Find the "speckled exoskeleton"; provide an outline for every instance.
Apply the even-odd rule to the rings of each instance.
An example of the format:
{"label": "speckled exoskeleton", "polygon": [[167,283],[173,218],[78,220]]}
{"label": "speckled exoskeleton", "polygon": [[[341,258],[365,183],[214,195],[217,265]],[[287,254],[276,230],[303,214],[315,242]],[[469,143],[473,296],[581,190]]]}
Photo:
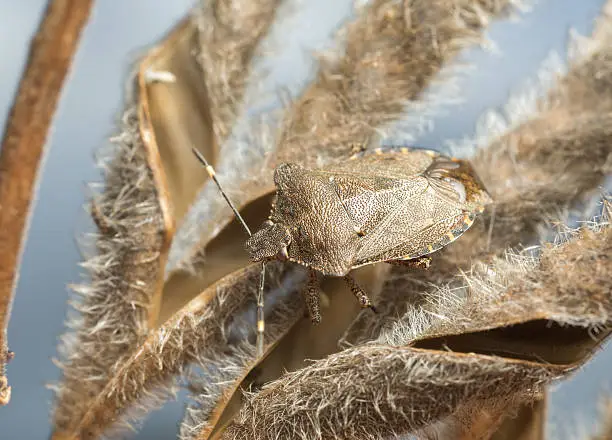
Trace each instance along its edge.
{"label": "speckled exoskeleton", "polygon": [[[345,161],[318,169],[306,169],[296,164],[279,164],[274,173],[274,180],[277,190],[271,213],[265,224],[246,241],[246,248],[253,261],[286,260],[303,265],[310,269],[310,278],[304,292],[311,319],[315,323],[320,321],[319,294],[317,272],[330,276],[344,277],[362,307],[373,307],[367,295],[349,275],[350,270],[366,265],[383,262],[427,268],[430,260],[427,256],[455,240],[471,226],[477,214],[482,212],[491,199],[469,162],[422,149],[397,148],[363,153]],[[258,303],[258,345],[263,344],[263,298]],[[213,178],[215,173],[199,154]]]}

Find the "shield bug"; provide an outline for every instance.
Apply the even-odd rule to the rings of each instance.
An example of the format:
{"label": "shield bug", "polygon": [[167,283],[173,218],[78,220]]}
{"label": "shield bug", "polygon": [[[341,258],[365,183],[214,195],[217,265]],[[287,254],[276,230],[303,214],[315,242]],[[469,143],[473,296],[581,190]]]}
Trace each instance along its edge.
{"label": "shield bug", "polygon": [[277,190],[269,218],[259,230],[253,234],[220,186],[213,169],[198,151],[194,151],[249,235],[246,246],[252,260],[262,262],[262,274],[259,288],[257,317],[258,321],[257,345],[260,355],[263,349],[263,283],[266,260],[290,261],[307,267],[310,271],[309,281],[303,292],[311,319],[316,323],[320,321],[319,292],[317,272],[330,276],[343,277],[362,307],[373,307],[368,295],[349,274],[352,269],[380,262],[428,268],[429,255],[455,240],[467,230],[491,199],[469,162],[446,156],[430,150],[409,148],[394,148],[386,150],[379,149],[357,155],[343,162],[316,169],[307,169],[293,163],[282,163],[275,169],[274,180]]}

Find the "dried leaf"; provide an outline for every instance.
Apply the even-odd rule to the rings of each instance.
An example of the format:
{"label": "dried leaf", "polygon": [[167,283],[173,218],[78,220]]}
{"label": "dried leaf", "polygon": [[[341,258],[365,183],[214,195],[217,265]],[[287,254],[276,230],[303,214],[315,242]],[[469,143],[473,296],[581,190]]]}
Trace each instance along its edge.
{"label": "dried leaf", "polygon": [[[248,64],[256,41],[247,38],[253,31],[244,32],[236,39],[227,38],[228,24],[240,28],[240,17],[232,16],[229,24],[218,13],[224,8],[236,9],[232,2],[217,1],[209,11],[210,2],[205,2],[198,22],[206,36],[197,31],[192,20],[185,20],[141,62],[135,83],[138,93],[124,117],[122,134],[116,138],[117,146],[106,164],[104,190],[94,201],[91,212],[99,229],[95,255],[85,265],[90,271],[91,283],[77,288],[84,298],[74,304],[80,314],[72,323],[73,332],[67,335],[63,348],[63,380],[57,387],[57,398],[54,419],[54,438],[71,438],[78,433],[95,437],[115,423],[129,409],[142,404],[141,398],[182,370],[198,353],[170,352],[165,360],[176,369],[167,368],[165,377],[135,377],[143,371],[137,354],[150,345],[151,331],[177,312],[189,299],[162,301],[162,293],[170,295],[185,286],[179,285],[163,289],[166,259],[175,223],[180,222],[206,175],[192,155],[191,148],[196,146],[209,157],[217,158],[219,141],[213,133],[214,123],[233,124],[229,111],[238,105],[243,95],[238,83],[249,73],[240,63]],[[192,53],[203,40],[211,43],[207,51],[224,51],[238,44],[244,50],[236,60],[217,59],[226,63],[206,72],[210,75],[225,71],[232,77],[233,94],[222,99],[218,93],[212,103],[201,66]],[[238,267],[221,263],[204,279],[190,280],[194,297],[212,283]],[[259,39],[272,20],[267,15],[256,35]],[[258,16],[255,10],[242,15],[246,25]],[[228,247],[221,246],[219,253],[236,253],[233,241]],[[241,362],[246,362],[250,351],[240,346]],[[172,334],[181,344],[183,334]],[[227,215],[220,223],[227,224],[230,219]],[[196,360],[207,366],[205,357]],[[184,357],[178,359],[171,358],[178,353]],[[289,300],[280,308],[291,306]],[[208,309],[200,311],[208,317]],[[216,29],[210,34],[210,25]]]}
{"label": "dried leaf", "polygon": [[405,340],[413,340],[416,347],[427,348],[445,348],[464,352],[491,353],[511,358],[543,362],[568,368],[584,362],[612,331],[608,326],[612,320],[612,267],[608,256],[612,254],[612,229],[607,221],[576,232],[572,240],[562,245],[545,245],[540,258],[509,253],[487,265],[476,265],[471,273],[464,276],[463,287],[442,286],[424,295],[423,307],[398,321],[380,338],[392,345],[405,344]]}
{"label": "dried leaf", "polygon": [[[197,27],[198,41],[194,51],[203,73],[201,83],[205,85],[211,122],[217,144],[224,145],[239,114],[248,80],[252,80],[252,60],[257,54],[257,48],[277,16],[277,11],[283,4],[283,0],[253,0],[248,2],[232,0],[202,0],[194,16]],[[203,268],[198,266],[205,262],[204,249],[228,222],[232,214],[224,199],[219,196],[217,187],[211,184],[203,186],[194,204],[193,197],[189,199],[191,206],[180,226],[172,244],[166,273],[166,277],[189,278]],[[252,170],[257,170],[260,160],[252,157],[255,153],[247,151],[227,151],[232,145],[224,147],[225,168],[216,155],[210,154],[205,157],[215,166],[226,191],[236,205],[241,207],[269,193],[273,188],[270,183],[262,186],[256,176],[250,176]],[[246,150],[257,150],[256,145],[270,143],[269,139],[262,139],[272,129],[262,124],[255,128],[257,134]],[[182,130],[183,134],[189,136],[189,131]],[[198,163],[192,160],[192,165]]]}
{"label": "dried leaf", "polygon": [[404,347],[393,347],[377,344],[369,344],[349,349],[315,362],[307,368],[285,375],[280,379],[265,386],[260,393],[246,396],[248,400],[237,419],[228,428],[223,437],[229,439],[266,439],[287,438],[310,439],[361,438],[383,438],[419,429],[455,412],[458,406],[478,400],[497,397],[524,398],[537,390],[541,381],[551,377],[551,373],[544,367],[536,364],[502,359],[489,356],[477,356],[460,353],[448,353]]}
{"label": "dried leaf", "polygon": [[207,175],[193,156],[192,148],[197,148],[215,164],[219,153],[219,146],[213,132],[213,125],[208,93],[202,81],[203,71],[192,53],[198,42],[198,36],[193,20],[185,20],[159,45],[153,48],[140,63],[137,82],[140,111],[139,118],[141,124],[147,128],[146,144],[158,150],[159,160],[158,166],[163,170],[164,181],[160,191],[165,191],[169,210],[176,224],[180,224],[189,206],[199,189],[207,179]]}
{"label": "dried leaf", "polygon": [[[475,261],[485,261],[507,248],[532,244],[545,224],[560,216],[563,211],[597,187],[612,170],[612,96],[608,84],[612,84],[612,45],[603,44],[588,57],[579,61],[540,104],[541,111],[532,118],[482,149],[472,161],[479,174],[496,203],[462,238],[436,254],[429,271],[419,273],[395,266],[380,296],[375,301],[380,314],[374,319],[364,312],[347,333],[344,344],[355,344],[376,338],[382,328],[391,324],[393,320],[414,308],[419,308],[422,301],[420,293],[430,285],[441,285],[454,279],[463,271],[468,271]],[[590,105],[593,100],[599,101],[597,106]]]}
{"label": "dried leaf", "polygon": [[[612,331],[612,262],[609,258],[612,249],[612,227],[607,219],[589,228],[584,228],[564,244],[545,248],[539,260],[533,259],[526,276],[525,266],[513,269],[521,275],[507,273],[494,266],[479,277],[468,278],[465,296],[440,296],[439,306],[432,309],[438,318],[423,332],[409,320],[400,321],[377,341],[342,351],[269,383],[258,394],[249,394],[239,416],[226,430],[224,438],[272,439],[290,435],[294,438],[332,438],[343,437],[378,438],[413,431],[484,401],[500,399],[518,402],[539,396],[543,385],[552,379],[569,373],[585,361]],[[525,325],[511,325],[519,321],[505,319],[516,306],[517,313],[526,313]],[[549,319],[558,323],[549,329],[536,324]],[[534,323],[538,333],[530,332],[529,320],[536,316]],[[486,312],[493,309],[493,304],[498,317]],[[528,307],[537,307],[530,316]],[[545,344],[553,342],[556,351]],[[538,315],[537,309],[546,313]]]}
{"label": "dried leaf", "polygon": [[[216,418],[211,402],[229,397],[222,384],[246,374],[256,363],[254,340],[255,301],[259,275],[259,265],[255,264],[231,274],[209,287],[166,323],[150,335],[116,371],[105,386],[86,407],[83,415],[56,436],[63,439],[72,438],[77,439],[96,438],[110,428],[116,428],[128,421],[138,420],[142,413],[166,400],[181,383],[181,379],[196,374],[206,377],[206,388],[199,387],[201,404],[198,410],[200,416]],[[297,319],[303,317],[303,305],[300,297],[295,290],[296,277],[304,278],[304,272],[277,264],[269,266],[269,289],[286,300],[278,302],[268,310],[266,340],[268,352],[279,337],[289,329]]]}

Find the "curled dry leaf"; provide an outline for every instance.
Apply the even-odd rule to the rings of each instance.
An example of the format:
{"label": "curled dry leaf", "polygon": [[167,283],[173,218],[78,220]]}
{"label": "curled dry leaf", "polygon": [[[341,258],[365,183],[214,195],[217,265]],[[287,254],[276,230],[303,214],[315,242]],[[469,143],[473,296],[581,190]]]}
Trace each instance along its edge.
{"label": "curled dry leaf", "polygon": [[[254,340],[255,300],[259,275],[259,265],[255,264],[230,274],[209,287],[157,330],[153,332],[114,373],[104,388],[88,406],[83,416],[68,432],[64,431],[62,438],[89,439],[97,438],[110,427],[116,428],[127,421],[135,420],[158,403],[167,400],[169,394],[181,384],[180,380],[194,374],[202,374],[206,379],[205,387],[199,387],[201,403],[198,418],[215,419],[213,402],[229,398],[228,391],[222,386],[228,379],[235,381],[234,373],[243,374],[251,369],[256,361]],[[266,349],[270,350],[277,339],[292,327],[296,320],[303,317],[303,305],[295,286],[305,275],[303,271],[277,264],[269,267],[268,290],[284,299],[269,308],[267,319]],[[131,408],[127,418],[120,419],[125,408]],[[190,367],[196,367],[196,371],[190,371]]]}
{"label": "curled dry leaf", "polygon": [[[564,244],[545,247],[540,258],[518,266],[506,265],[501,260],[478,275],[466,277],[465,295],[444,296],[445,305],[431,310],[439,317],[429,329],[421,333],[415,332],[410,321],[401,321],[374,342],[347,349],[265,385],[259,393],[246,395],[247,400],[238,417],[225,431],[224,438],[232,439],[317,438],[379,438],[413,431],[484,401],[488,404],[498,399],[517,402],[538,397],[545,383],[569,373],[587,360],[612,330],[612,226],[607,219],[590,228],[583,228]],[[485,311],[494,309],[499,318]],[[516,319],[506,319],[515,312]]]}
{"label": "curled dry leaf", "polygon": [[[194,15],[198,42],[192,49],[203,73],[199,87],[205,85],[212,126],[216,141],[220,147],[227,139],[242,108],[244,94],[249,80],[253,81],[251,61],[257,54],[257,48],[277,16],[278,11],[285,2],[281,0],[254,0],[248,1],[226,0],[202,0]],[[205,249],[228,222],[232,214],[225,201],[219,195],[216,186],[212,185],[202,187],[195,203],[191,207],[182,221],[173,242],[168,261],[166,277],[173,284],[182,284],[184,280],[189,280],[195,272],[202,272],[201,264],[205,264]],[[222,164],[214,160],[216,156],[209,153],[206,157],[222,176],[224,187],[237,206],[244,206],[255,199],[263,197],[273,189],[270,181],[259,179],[260,169],[264,169],[257,144],[271,142],[261,136],[271,137],[270,128],[261,123],[255,130],[261,135],[245,146],[228,145],[233,151],[224,150],[226,169],[217,167]],[[192,289],[178,289],[178,291],[191,292],[175,302],[179,306],[186,303],[193,294]],[[244,266],[242,261],[233,267],[235,269]],[[183,135],[189,141],[189,133],[182,130]],[[191,158],[192,166],[198,163]],[[184,254],[190,255],[186,262]]]}
{"label": "curled dry leaf", "polygon": [[463,271],[468,271],[475,261],[485,261],[508,248],[533,243],[542,227],[598,186],[612,170],[612,44],[612,38],[601,42],[600,46],[587,57],[571,68],[569,72],[540,104],[540,110],[529,120],[497,139],[477,153],[472,162],[496,203],[461,239],[437,253],[429,271],[417,273],[395,266],[376,302],[379,312],[375,319],[364,312],[349,330],[343,341],[347,344],[355,344],[376,338],[383,327],[410,310],[418,309],[422,301],[420,293],[430,285],[441,285],[454,279]]}
{"label": "curled dry leaf", "polygon": [[359,438],[383,438],[419,429],[452,413],[462,404],[485,398],[516,396],[516,390],[523,390],[522,398],[536,391],[540,382],[551,374],[543,366],[526,362],[509,361],[490,356],[476,356],[463,353],[448,353],[404,347],[394,347],[377,344],[367,344],[346,350],[315,362],[307,368],[288,374],[264,387],[260,393],[246,396],[247,400],[237,420],[226,429],[223,438],[234,439],[265,439],[288,438],[310,439]]}
{"label": "curled dry leaf", "polygon": [[[266,361],[255,359],[252,343],[254,323],[253,297],[258,276],[257,266],[247,266],[242,234],[215,188],[208,184],[190,207],[207,178],[189,151],[195,145],[227,176],[239,176],[222,161],[245,152],[219,151],[236,117],[254,47],[270,25],[277,2],[262,0],[238,9],[231,1],[206,2],[193,21],[186,21],[141,63],[135,107],[126,113],[126,130],[120,138],[119,152],[108,169],[106,188],[92,210],[100,230],[99,253],[90,265],[93,281],[80,305],[83,318],[77,324],[77,343],[69,347],[55,415],[55,438],[95,438],[126,421],[135,421],[148,404],[160,403],[185,380],[196,397],[181,429],[181,438],[274,438],[280,433],[299,433],[305,438],[330,437],[336,433],[376,436],[418,430],[452,429],[456,435],[487,436],[517,404],[541,395],[542,385],[586,359],[595,344],[607,336],[609,321],[552,299],[525,320],[525,326],[534,325],[545,341],[548,333],[539,325],[544,318],[567,322],[579,311],[582,321],[570,323],[583,347],[545,365],[539,358],[553,355],[536,342],[515,353],[522,340],[510,331],[508,344],[499,357],[482,333],[504,338],[510,321],[493,321],[495,328],[465,324],[473,310],[464,296],[473,286],[462,286],[463,294],[449,286],[443,299],[429,284],[445,285],[473,261],[501,254],[502,248],[529,241],[548,214],[596,186],[608,168],[607,106],[591,112],[586,105],[571,107],[582,123],[569,124],[563,99],[575,104],[583,92],[603,85],[605,73],[593,82],[571,72],[535,121],[496,141],[475,159],[499,201],[496,216],[474,226],[474,231],[448,249],[425,274],[375,267],[362,271],[364,285],[379,298],[383,312],[374,319],[362,314],[344,340],[363,343],[380,335],[385,318],[419,314],[419,321],[402,320],[386,330],[378,341],[331,355],[358,311],[346,290],[330,279],[322,287],[330,295],[323,325],[315,329],[304,318],[299,294],[300,274],[279,266],[272,270],[267,310]],[[406,102],[419,96],[434,75],[463,46],[474,41],[491,16],[503,11],[512,2],[479,0],[396,1],[379,0],[364,9],[347,31],[347,50],[334,61],[324,63],[315,81],[289,111],[272,163],[287,159],[307,166],[337,160],[365,146],[376,129],[399,117]],[[247,176],[223,181],[251,225],[259,224],[269,212],[272,168],[268,166],[255,184]],[[457,335],[432,317],[437,307],[457,312],[455,325],[469,336],[461,344],[481,350],[441,351],[441,339]],[[247,397],[247,406],[223,434],[240,405],[237,390],[278,378],[285,369],[296,370]],[[582,233],[574,254],[588,254],[588,246],[600,246],[602,230]],[[189,232],[174,239],[178,255],[164,268],[175,223]],[[588,344],[579,325],[596,325],[597,339]],[[567,282],[553,263],[546,282]],[[549,189],[559,177],[576,179],[573,186]],[[539,277],[545,273],[545,257],[556,249],[547,249],[539,265]],[[505,189],[508,180],[522,183],[514,193]],[[415,295],[427,293],[417,307],[408,305]],[[447,397],[443,404],[432,404],[431,393]],[[491,176],[485,170],[499,165],[503,174]],[[489,275],[482,263],[473,280]],[[587,142],[595,142],[594,154],[584,154]],[[509,229],[510,219],[519,220],[520,231]],[[561,345],[570,340],[561,329]],[[240,12],[233,22],[227,11]],[[597,61],[594,55],[579,66]],[[604,272],[610,268],[597,258]],[[305,365],[305,358],[321,360]]]}
{"label": "curled dry leaf", "polygon": [[240,0],[214,0],[201,2],[201,7],[196,10],[196,18],[199,40],[197,57],[203,71],[211,109],[214,133],[220,142],[226,139],[235,121],[249,77],[250,64],[259,43],[268,30],[284,0],[252,0],[247,2]]}
{"label": "curled dry leaf", "polygon": [[546,245],[538,262],[534,257],[507,254],[505,258],[498,258],[492,264],[474,267],[472,273],[465,275],[463,288],[442,287],[426,297],[423,313],[438,316],[429,327],[416,329],[403,319],[382,336],[389,344],[403,343],[406,338],[414,340],[417,347],[446,347],[451,350],[464,351],[462,344],[475,352],[495,353],[501,356],[544,362],[571,368],[583,362],[612,331],[609,325],[612,320],[612,267],[608,258],[612,253],[612,228],[606,222],[593,230],[584,228],[577,232],[578,236],[562,246]]}
{"label": "curled dry leaf", "polygon": [[[94,255],[83,265],[89,270],[90,282],[74,289],[83,296],[73,304],[78,313],[70,322],[71,332],[65,336],[61,349],[63,377],[57,389],[54,417],[54,438],[72,438],[84,423],[86,414],[96,414],[95,405],[107,385],[120,373],[135,351],[147,345],[147,338],[163,319],[174,314],[186,301],[177,304],[170,301],[171,312],[161,309],[168,302],[161,295],[172,295],[173,290],[164,288],[164,270],[175,223],[179,223],[206,175],[192,156],[191,147],[196,146],[209,157],[217,159],[219,140],[214,136],[213,123],[214,115],[223,114],[225,123],[230,124],[226,111],[218,107],[233,108],[242,97],[238,89],[224,101],[211,102],[201,67],[193,53],[199,42],[199,35],[193,20],[186,20],[177,27],[163,44],[153,49],[141,64],[135,78],[133,103],[124,114],[121,134],[115,138],[115,147],[106,153],[108,157],[102,164],[105,176],[102,192],[93,199],[91,212],[98,229]],[[110,419],[90,431],[98,433],[111,425],[135,400],[118,398]],[[196,280],[193,298],[209,285],[231,271],[221,265],[221,270],[213,270],[215,277]],[[249,71],[235,61],[232,73],[236,82]],[[199,25],[206,28],[206,20],[217,20],[216,14],[199,15]],[[245,54],[238,60],[247,64],[252,48],[245,47]],[[217,1],[214,6],[221,9],[226,2]],[[230,44],[226,39],[216,44]]]}

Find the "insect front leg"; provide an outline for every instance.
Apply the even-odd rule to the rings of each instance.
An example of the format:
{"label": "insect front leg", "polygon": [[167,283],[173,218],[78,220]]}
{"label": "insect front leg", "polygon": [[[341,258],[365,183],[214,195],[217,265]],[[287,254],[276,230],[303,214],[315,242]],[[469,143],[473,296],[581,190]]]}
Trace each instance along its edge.
{"label": "insect front leg", "polygon": [[362,308],[369,308],[376,313],[376,310],[366,292],[359,285],[349,274],[343,277],[348,286],[352,292],[359,302]]}
{"label": "insect front leg", "polygon": [[316,271],[311,269],[309,272],[309,279],[303,293],[308,311],[310,317],[313,324],[318,324],[321,322],[320,303],[320,292],[319,283]]}
{"label": "insect front leg", "polygon": [[400,259],[396,260],[391,260],[385,261],[389,264],[400,266],[408,267],[417,269],[424,270],[428,269],[432,261],[431,257],[417,257],[419,258],[404,260]]}

